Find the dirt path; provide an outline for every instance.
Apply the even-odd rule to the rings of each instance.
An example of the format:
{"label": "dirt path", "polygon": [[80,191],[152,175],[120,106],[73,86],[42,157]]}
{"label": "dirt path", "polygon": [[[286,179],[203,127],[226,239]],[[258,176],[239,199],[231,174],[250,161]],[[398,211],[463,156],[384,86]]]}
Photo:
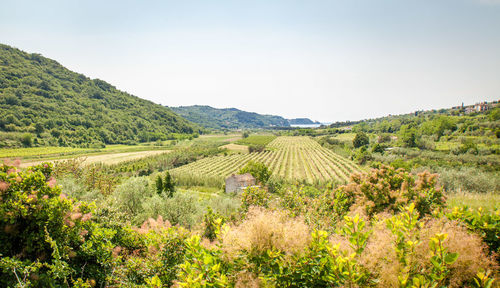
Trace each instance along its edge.
{"label": "dirt path", "polygon": [[40,160],[28,162],[22,162],[20,166],[23,167],[27,167],[39,164],[43,162],[52,162],[70,159],[81,157],[86,157],[86,160],[82,163],[89,164],[101,162],[110,165],[132,160],[135,160],[146,157],[171,152],[168,150],[155,150],[153,151],[127,152],[125,153],[114,153],[98,155],[90,156],[78,155],[78,156],[61,159],[53,160]]}

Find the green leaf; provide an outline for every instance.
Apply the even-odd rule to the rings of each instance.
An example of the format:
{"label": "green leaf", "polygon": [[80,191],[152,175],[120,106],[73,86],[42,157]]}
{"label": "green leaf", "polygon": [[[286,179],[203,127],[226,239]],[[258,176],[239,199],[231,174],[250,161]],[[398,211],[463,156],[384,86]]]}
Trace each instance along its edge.
{"label": "green leaf", "polygon": [[458,253],[449,253],[444,257],[446,258],[444,260],[446,264],[450,265],[454,263],[458,258]]}

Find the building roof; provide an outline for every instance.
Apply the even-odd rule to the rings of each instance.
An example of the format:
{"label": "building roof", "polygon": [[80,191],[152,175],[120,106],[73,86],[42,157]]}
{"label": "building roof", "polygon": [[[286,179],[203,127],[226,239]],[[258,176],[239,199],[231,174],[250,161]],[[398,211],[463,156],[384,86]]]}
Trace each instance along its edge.
{"label": "building roof", "polygon": [[234,174],[231,176],[227,178],[234,178],[238,181],[246,181],[253,180],[256,178],[254,177],[249,173],[244,173],[246,174],[238,175],[234,175]]}

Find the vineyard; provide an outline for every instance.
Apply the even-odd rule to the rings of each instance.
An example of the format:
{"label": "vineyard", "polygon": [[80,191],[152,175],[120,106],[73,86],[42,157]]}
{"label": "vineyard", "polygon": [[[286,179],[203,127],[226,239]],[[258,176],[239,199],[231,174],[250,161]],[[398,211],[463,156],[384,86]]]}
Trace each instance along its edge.
{"label": "vineyard", "polygon": [[351,173],[361,170],[356,164],[349,160],[336,154],[320,145],[309,137],[295,137],[283,136],[275,139],[266,146],[266,150],[258,153],[236,154],[224,156],[216,156],[203,159],[177,168],[172,170],[173,175],[184,179],[188,178],[192,180],[197,179],[219,179],[221,182],[225,177],[237,172],[250,160],[262,162],[268,166],[274,176],[286,180],[304,180],[310,183],[319,181],[324,182],[330,181],[343,182],[347,181]]}

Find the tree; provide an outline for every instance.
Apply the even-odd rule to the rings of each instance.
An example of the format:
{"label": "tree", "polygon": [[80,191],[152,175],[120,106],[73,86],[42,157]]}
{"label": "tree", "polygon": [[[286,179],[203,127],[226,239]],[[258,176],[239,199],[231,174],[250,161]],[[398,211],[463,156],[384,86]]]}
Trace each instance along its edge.
{"label": "tree", "polygon": [[416,129],[407,125],[402,125],[400,131],[400,136],[404,146],[409,147],[415,147],[417,146],[416,142],[417,138],[417,133]]}
{"label": "tree", "polygon": [[23,146],[27,147],[31,147],[32,145],[32,138],[31,134],[27,133],[26,133],[22,135],[21,142],[23,145]]}
{"label": "tree", "polygon": [[41,122],[37,122],[35,125],[35,131],[37,135],[39,135],[44,132],[44,126]]}
{"label": "tree", "polygon": [[243,131],[242,138],[248,138],[249,136],[249,134],[246,130],[244,133]]}
{"label": "tree", "polygon": [[266,183],[268,181],[271,174],[269,170],[265,164],[261,162],[251,161],[249,161],[238,173],[238,174],[242,174],[249,173],[254,177],[260,182],[262,183]]}
{"label": "tree", "polygon": [[156,188],[157,194],[161,194],[162,193],[164,188],[163,186],[163,182],[161,176],[162,175],[158,175],[155,182],[156,186]]}
{"label": "tree", "polygon": [[360,148],[358,147],[364,146],[369,144],[369,139],[367,135],[363,132],[358,132],[353,140],[353,146],[356,148]]}
{"label": "tree", "polygon": [[167,170],[163,183],[163,191],[165,191],[166,192],[168,197],[172,197],[175,190],[175,185],[173,180],[169,172]]}

